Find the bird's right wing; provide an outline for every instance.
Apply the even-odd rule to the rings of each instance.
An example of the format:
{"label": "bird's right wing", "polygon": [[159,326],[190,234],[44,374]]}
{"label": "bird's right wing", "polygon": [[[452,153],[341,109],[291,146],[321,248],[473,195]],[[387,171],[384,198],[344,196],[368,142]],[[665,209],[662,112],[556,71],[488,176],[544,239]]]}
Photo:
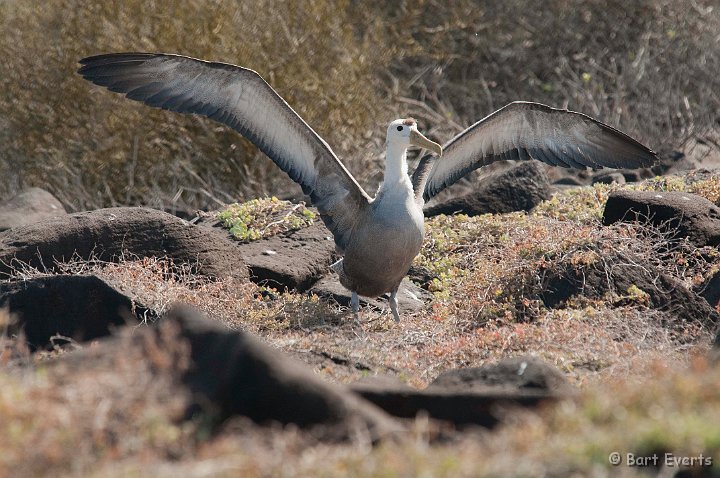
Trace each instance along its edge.
{"label": "bird's right wing", "polygon": [[255,71],[229,64],[209,62],[178,55],[146,53],[116,53],[82,58],[79,72],[85,79],[148,105],[177,112],[200,114],[230,126],[251,141],[295,181],[300,184],[304,192],[310,196],[340,248],[345,248],[357,215],[369,205],[370,198],[336,156],[327,144]]}
{"label": "bird's right wing", "polygon": [[428,155],[421,160],[412,179],[416,196],[422,195],[426,201],[471,171],[499,160],[536,159],[552,165],[564,167],[583,168],[587,167],[636,168],[650,166],[658,159],[655,153],[629,136],[584,114],[550,107],[542,104],[529,102],[513,102],[474,124],[443,146],[443,158],[437,159]]}

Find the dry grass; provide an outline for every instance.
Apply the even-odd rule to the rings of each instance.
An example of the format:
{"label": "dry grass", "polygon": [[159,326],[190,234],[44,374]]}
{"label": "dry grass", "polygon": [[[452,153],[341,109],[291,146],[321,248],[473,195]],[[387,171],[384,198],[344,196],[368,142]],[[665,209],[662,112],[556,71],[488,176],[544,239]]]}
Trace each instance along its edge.
{"label": "dry grass", "polygon": [[[559,366],[579,383],[602,376],[629,372],[633,361],[659,351],[680,363],[685,362],[688,349],[711,343],[711,331],[702,324],[676,325],[672,312],[650,309],[643,291],[613,291],[602,298],[574,298],[558,310],[543,306],[542,295],[546,289],[545,276],[570,264],[579,269],[593,267],[612,275],[611,264],[605,260],[618,255],[628,256],[693,288],[707,278],[720,266],[720,255],[711,248],[696,248],[683,241],[668,242],[667,235],[649,227],[622,225],[603,227],[597,221],[556,219],[550,208],[543,205],[533,214],[436,217],[427,222],[427,239],[417,263],[426,266],[439,277],[429,284],[436,298],[431,308],[421,314],[404,314],[403,321],[396,327],[387,312],[362,311],[363,331],[353,327],[346,311],[301,293],[279,293],[248,282],[204,280],[193,274],[191,268],[177,269],[164,260],[144,259],[116,264],[70,264],[63,271],[94,273],[161,314],[174,302],[191,303],[232,328],[241,328],[263,337],[270,344],[288,352],[326,352],[368,365],[372,373],[389,371],[414,386],[424,386],[445,369],[462,366],[476,366],[491,360],[520,353],[533,353]],[[345,382],[367,375],[367,370],[321,365],[317,371],[330,379]],[[562,200],[570,202],[576,195],[570,195]],[[25,278],[33,271],[24,271]]]}
{"label": "dry grass", "polygon": [[376,448],[318,445],[310,446],[296,430],[288,430],[267,439],[253,440],[243,433],[223,434],[201,447],[194,458],[175,463],[154,462],[141,466],[133,462],[102,468],[91,476],[174,476],[178,474],[213,476],[345,476],[358,477],[381,476],[432,476],[437,477],[512,476],[647,476],[648,469],[608,466],[608,455],[613,451],[643,455],[660,454],[672,449],[676,455],[713,457],[716,462],[720,448],[720,437],[714,425],[720,417],[720,370],[697,358],[689,367],[668,367],[658,360],[635,363],[644,371],[644,378],[633,382],[611,380],[584,391],[579,399],[535,414],[512,412],[507,425],[492,433],[470,433],[449,444],[439,445],[431,443],[432,428],[425,420],[418,419],[406,440],[384,444]]}
{"label": "dry grass", "polygon": [[[314,362],[316,373],[342,384],[374,373],[387,373],[420,388],[449,368],[479,365],[523,352],[537,355],[559,367],[581,390],[580,398],[533,414],[510,412],[499,431],[467,433],[448,443],[434,443],[435,427],[419,416],[407,437],[372,448],[362,444],[334,446],[314,442],[293,427],[262,429],[239,420],[212,437],[202,420],[181,421],[188,397],[175,380],[186,364],[186,350],[169,329],[159,336],[128,332],[111,346],[101,341],[31,356],[20,338],[0,342],[0,475],[137,476],[569,476],[632,476],[643,471],[607,464],[610,451],[720,456],[720,369],[704,360],[713,332],[695,323],[678,332],[669,313],[650,309],[639,291],[615,291],[624,297],[577,298],[557,309],[546,308],[538,298],[543,289],[542,272],[565,265],[602,266],[598,253],[630,253],[691,287],[720,267],[717,251],[694,248],[651,229],[634,226],[600,227],[598,220],[610,186],[599,185],[558,194],[528,215],[438,217],[428,223],[428,239],[418,262],[439,276],[429,285],[436,299],[430,308],[395,325],[388,312],[362,311],[363,331],[353,326],[347,311],[304,294],[275,292],[245,281],[208,281],[161,258],[132,259],[119,264],[80,262],[65,265],[64,272],[93,273],[162,314],[175,301],[191,303],[231,328],[251,331],[276,348],[307,358],[320,351],[364,365],[360,368]],[[431,136],[442,140],[512,99],[533,100],[584,111],[625,130],[659,150],[672,148],[717,123],[720,13],[710,0],[652,1],[548,0],[531,10],[521,1],[443,3],[427,0],[408,3],[308,1],[301,6],[286,2],[145,2],[99,3],[53,0],[49,3],[0,2],[0,54],[0,126],[2,197],[28,184],[47,187],[72,210],[124,204],[144,204],[181,212],[289,190],[290,182],[238,135],[209,121],[156,111],[93,88],[74,74],[78,58],[103,51],[166,50],[256,68],[326,139],[364,183],[378,182],[384,124],[395,116],[416,116]],[[716,176],[655,179],[638,188],[696,192],[719,204],[720,182]],[[27,269],[17,273],[27,279],[43,272]],[[10,320],[0,311],[0,326]]]}
{"label": "dry grass", "polygon": [[[373,448],[361,445],[330,445],[314,442],[293,427],[262,429],[241,420],[230,424],[216,436],[207,437],[198,421],[179,426],[170,410],[182,401],[172,383],[162,380],[163,374],[147,373],[148,349],[135,345],[124,359],[114,358],[112,373],[93,362],[93,350],[84,352],[84,370],[65,375],[61,366],[47,370],[55,377],[41,371],[18,378],[4,376],[0,401],[4,432],[1,439],[4,451],[1,467],[10,476],[50,474],[54,476],[307,476],[567,476],[574,473],[584,476],[644,476],[645,470],[607,464],[612,450],[644,456],[672,451],[675,455],[717,457],[720,452],[720,436],[715,425],[720,418],[720,369],[697,357],[686,365],[667,365],[666,358],[657,354],[632,362],[638,370],[632,381],[618,376],[587,386],[577,399],[544,409],[538,414],[507,410],[505,425],[492,432],[472,431],[447,443],[433,443],[434,426],[418,417],[406,437]],[[38,418],[37,407],[42,405],[43,417]],[[137,356],[135,350],[145,350],[145,356]]]}
{"label": "dry grass", "polygon": [[720,15],[712,2],[637,1],[631,4],[615,0],[549,0],[537,4],[530,10],[522,0],[479,3],[468,0],[454,3],[451,9],[436,1],[413,2],[400,8],[389,3],[383,13],[397,22],[395,52],[403,60],[392,64],[394,75],[401,80],[397,93],[407,96],[409,105],[418,100],[425,103],[426,115],[416,114],[438,128],[467,125],[515,99],[533,100],[586,112],[636,135],[656,148],[663,149],[677,145],[690,134],[702,132],[717,121],[718,81],[713,72],[720,68],[720,59],[716,47]]}
{"label": "dry grass", "polygon": [[[229,327],[250,331],[281,350],[309,358],[320,351],[364,365],[359,368],[324,363],[314,365],[316,372],[331,381],[346,382],[377,373],[390,373],[411,385],[422,387],[448,368],[473,366],[522,353],[532,353],[558,366],[582,391],[579,399],[533,414],[511,412],[500,430],[459,435],[448,443],[434,442],[437,430],[420,416],[406,437],[374,448],[358,443],[341,446],[318,443],[292,427],[263,429],[244,422],[230,423],[217,435],[209,436],[203,420],[184,422],[178,420],[188,400],[175,381],[183,366],[183,344],[173,339],[172,330],[152,341],[138,331],[109,347],[101,343],[82,347],[80,351],[31,356],[21,350],[1,369],[0,444],[5,451],[0,466],[17,476],[44,473],[92,476],[166,476],[180,474],[216,476],[418,476],[529,476],[583,474],[632,476],[636,469],[608,467],[607,456],[613,450],[636,453],[671,452],[691,454],[720,452],[720,438],[713,424],[720,416],[720,372],[699,357],[709,350],[710,330],[692,326],[682,338],[663,325],[662,313],[648,309],[642,301],[577,300],[558,310],[530,306],[519,315],[517,305],[536,300],[537,291],[519,279],[537,268],[537,260],[560,261],[577,254],[589,244],[633,249],[637,254],[653,252],[653,239],[632,228],[601,228],[595,223],[563,220],[537,215],[510,214],[497,216],[437,218],[428,222],[428,241],[422,261],[444,256],[448,261],[435,264],[441,274],[434,305],[426,312],[405,316],[397,326],[388,314],[362,310],[363,331],[353,326],[347,311],[302,294],[269,291],[249,282],[205,280],[162,259],[129,260],[119,264],[77,262],[65,266],[64,272],[93,273],[161,313],[176,300],[193,304]],[[714,264],[710,259],[691,261],[684,268],[670,267],[670,259],[654,259],[663,271],[687,282]],[[26,279],[39,272],[23,269]]]}
{"label": "dry grass", "polygon": [[[230,202],[234,198],[287,189],[290,181],[278,182],[279,172],[236,133],[208,120],[156,111],[92,87],[75,74],[80,57],[111,51],[165,51],[239,64],[256,69],[345,157],[352,143],[344,139],[353,131],[373,131],[378,97],[373,61],[383,55],[371,52],[371,46],[356,38],[351,23],[347,22],[348,2],[312,2],[304,6],[270,0],[261,2],[155,2],[131,1],[114,4],[56,0],[49,3],[13,2],[0,4],[0,21],[4,33],[0,38],[0,52],[11,61],[0,66],[1,114],[5,123],[0,137],[5,150],[3,160],[16,187],[31,184],[47,187],[73,210],[123,204],[146,204],[160,208],[187,210]],[[359,173],[363,170],[350,163],[351,170]]]}
{"label": "dry grass", "polygon": [[0,376],[0,445],[4,450],[0,465],[0,473],[4,476],[25,476],[58,475],[62,473],[80,474],[89,468],[130,457],[141,460],[145,457],[168,459],[185,455],[193,445],[195,424],[180,421],[189,401],[188,393],[177,387],[177,378],[188,362],[187,350],[174,332],[167,327],[156,339],[154,334],[133,336],[128,329],[112,347],[101,343],[88,345],[78,352],[63,354],[62,361],[40,354],[26,359],[35,366],[5,365]]}
{"label": "dry grass", "polygon": [[601,220],[605,204],[610,193],[615,190],[625,188],[646,191],[672,191],[692,193],[704,197],[715,204],[720,206],[720,175],[717,171],[695,170],[678,175],[664,176],[659,176],[639,183],[620,186],[616,184],[596,184],[592,186],[572,188],[554,195],[551,199],[540,204],[533,211],[534,215],[549,217],[564,221],[576,221],[587,224],[596,224]]}
{"label": "dry grass", "polygon": [[629,4],[615,0],[548,0],[529,10],[522,1],[480,2],[465,0],[448,5],[432,0],[407,3],[308,1],[301,5],[273,0],[258,2],[216,1],[91,3],[74,0],[53,0],[49,3],[11,2],[0,3],[0,52],[6,60],[0,67],[0,143],[4,148],[0,169],[6,179],[0,197],[30,184],[47,188],[72,210],[118,205],[145,205],[186,213],[256,196],[299,191],[284,175],[237,134],[210,121],[154,110],[93,87],[75,74],[78,58],[102,52],[136,50],[173,52],[244,65],[258,70],[329,143],[370,191],[380,178],[379,165],[386,123],[398,116],[416,116],[431,136],[443,140],[513,99],[533,100],[584,111],[632,134],[663,152],[716,125],[720,91],[718,37],[720,15],[711,0],[645,0]]}

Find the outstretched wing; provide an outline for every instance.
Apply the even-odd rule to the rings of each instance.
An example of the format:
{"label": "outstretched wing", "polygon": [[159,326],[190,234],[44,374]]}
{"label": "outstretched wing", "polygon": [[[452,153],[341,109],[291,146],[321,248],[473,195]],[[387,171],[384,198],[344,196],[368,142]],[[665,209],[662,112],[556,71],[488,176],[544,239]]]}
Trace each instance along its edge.
{"label": "outstretched wing", "polygon": [[536,159],[552,165],[577,168],[593,167],[634,168],[649,166],[657,160],[655,153],[629,136],[584,114],[550,107],[539,103],[523,102],[513,102],[474,124],[444,145],[442,158],[437,160],[429,155],[422,158],[413,176],[413,182],[417,197],[421,193],[426,201],[455,182],[470,171],[499,160]]}
{"label": "outstretched wing", "polygon": [[177,55],[146,53],[116,53],[89,57],[81,60],[79,72],[85,79],[148,105],[177,112],[200,114],[230,126],[251,141],[295,181],[300,184],[304,192],[309,195],[341,248],[345,248],[356,216],[369,204],[370,198],[335,155],[327,144],[255,71],[229,64],[210,62]]}

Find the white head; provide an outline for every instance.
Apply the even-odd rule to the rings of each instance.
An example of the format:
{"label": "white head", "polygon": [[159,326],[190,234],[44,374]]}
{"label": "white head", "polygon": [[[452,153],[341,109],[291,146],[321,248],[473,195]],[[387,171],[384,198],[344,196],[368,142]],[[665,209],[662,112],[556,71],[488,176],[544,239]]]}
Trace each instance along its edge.
{"label": "white head", "polygon": [[410,117],[405,119],[398,119],[390,123],[387,132],[387,146],[388,150],[394,150],[398,149],[407,150],[410,146],[414,146],[427,149],[439,155],[442,155],[442,147],[438,144],[429,140],[418,131],[416,121]]}

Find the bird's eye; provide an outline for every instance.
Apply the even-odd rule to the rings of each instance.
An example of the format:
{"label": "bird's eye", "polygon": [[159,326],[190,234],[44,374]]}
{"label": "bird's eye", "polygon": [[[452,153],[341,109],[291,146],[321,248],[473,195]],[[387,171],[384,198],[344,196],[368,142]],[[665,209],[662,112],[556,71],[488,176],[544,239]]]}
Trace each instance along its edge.
{"label": "bird's eye", "polygon": [[397,126],[397,131],[403,131],[403,126]]}

